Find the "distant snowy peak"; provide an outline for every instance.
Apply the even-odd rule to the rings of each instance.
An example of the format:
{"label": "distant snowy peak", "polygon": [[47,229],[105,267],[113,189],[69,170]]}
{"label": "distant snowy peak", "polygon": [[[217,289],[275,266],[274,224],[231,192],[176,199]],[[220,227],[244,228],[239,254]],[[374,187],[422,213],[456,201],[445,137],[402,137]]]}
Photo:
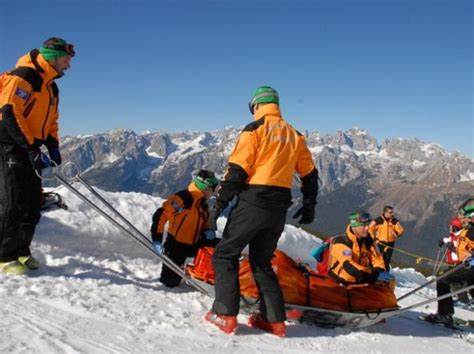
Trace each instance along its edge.
{"label": "distant snowy peak", "polygon": [[[127,129],[116,129],[105,133],[78,137],[65,137],[62,142],[62,148],[66,157],[80,163],[82,171],[94,174],[98,184],[113,190],[134,190],[152,193],[171,193],[174,188],[186,185],[194,171],[200,168],[209,168],[221,172],[225,170],[228,157],[242,128],[228,127],[214,132],[146,132],[139,134]],[[458,153],[447,152],[438,144],[426,143],[414,138],[408,139],[401,138],[386,140],[380,143],[365,130],[357,127],[323,136],[318,132],[305,132],[308,145],[319,167],[323,190],[334,190],[350,182],[367,175],[383,178],[386,182],[393,181],[420,182],[431,184],[466,182],[473,181],[474,169],[473,160]],[[114,173],[114,178],[108,178]]]}

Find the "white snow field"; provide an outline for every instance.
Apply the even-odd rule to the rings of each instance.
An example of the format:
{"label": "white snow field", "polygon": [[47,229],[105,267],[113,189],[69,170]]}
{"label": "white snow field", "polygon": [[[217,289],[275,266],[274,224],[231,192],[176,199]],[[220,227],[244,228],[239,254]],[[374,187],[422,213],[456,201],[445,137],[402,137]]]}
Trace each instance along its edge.
{"label": "white snow field", "polygon": [[[185,284],[170,291],[158,282],[161,265],[158,258],[112,225],[66,189],[58,188],[60,193],[69,206],[69,210],[52,210],[44,213],[32,247],[33,254],[45,264],[41,269],[24,276],[0,275],[0,353],[149,353],[162,352],[185,353],[261,353],[265,352],[397,353],[474,353],[473,334],[466,332],[457,332],[416,320],[419,314],[435,311],[435,305],[415,310],[370,327],[356,330],[342,329],[325,329],[304,324],[289,323],[287,338],[280,338],[246,326],[246,315],[240,315],[237,335],[228,336],[202,320],[203,316],[212,304],[212,300]],[[102,195],[147,236],[152,214],[161,203],[162,199],[139,193],[112,193],[100,191]],[[308,261],[309,250],[320,241],[300,229],[287,225],[278,246],[292,257]],[[427,280],[412,269],[394,270],[398,283],[396,291],[399,296]],[[402,306],[435,296],[434,289],[427,289],[420,294],[403,301]],[[456,308],[456,316],[474,320],[474,313]],[[219,218],[219,228],[223,229],[226,218]]]}

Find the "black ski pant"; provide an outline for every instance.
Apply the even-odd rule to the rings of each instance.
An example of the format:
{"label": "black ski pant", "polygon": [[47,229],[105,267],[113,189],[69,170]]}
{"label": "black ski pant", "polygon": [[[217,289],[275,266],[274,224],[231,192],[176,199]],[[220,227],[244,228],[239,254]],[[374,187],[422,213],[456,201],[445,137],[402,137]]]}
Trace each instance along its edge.
{"label": "black ski pant", "polygon": [[[208,246],[214,248],[219,241],[219,239],[210,240],[201,239],[198,244],[192,245],[181,243],[175,240],[174,236],[168,235],[164,245],[164,254],[177,265],[182,267],[187,257],[191,258],[195,257],[199,248]],[[170,288],[177,287],[180,283],[182,278],[170,268],[163,263],[160,279],[159,279],[162,284]]]}
{"label": "black ski pant", "polygon": [[393,253],[393,249],[395,242],[383,242],[383,244],[381,248],[382,250],[382,254],[385,266],[385,270],[390,271],[390,263]]}
{"label": "black ski pant", "polygon": [[217,314],[236,316],[239,312],[240,299],[239,270],[239,258],[243,249],[249,244],[249,259],[251,268],[260,296],[260,310],[263,318],[270,322],[283,322],[286,318],[283,296],[278,280],[271,266],[271,260],[284,227],[286,214],[286,209],[274,210],[268,210],[260,208],[240,199],[229,216],[221,241],[217,246],[212,262],[215,270],[215,299],[212,310]]}
{"label": "black ski pant", "polygon": [[[450,287],[452,283],[463,283],[468,284],[465,286],[474,285],[474,268],[472,267],[469,269],[461,268],[461,269],[453,273],[442,279],[437,282],[437,295],[440,296],[447,294],[451,291]],[[454,308],[452,296],[448,298],[438,301],[438,314],[443,315],[454,314]]]}
{"label": "black ski pant", "polygon": [[30,255],[30,245],[32,241],[36,226],[40,219],[41,197],[41,180],[35,173],[30,163],[27,152],[15,146],[11,145],[0,144],[0,262],[7,262],[15,260],[19,257]]}

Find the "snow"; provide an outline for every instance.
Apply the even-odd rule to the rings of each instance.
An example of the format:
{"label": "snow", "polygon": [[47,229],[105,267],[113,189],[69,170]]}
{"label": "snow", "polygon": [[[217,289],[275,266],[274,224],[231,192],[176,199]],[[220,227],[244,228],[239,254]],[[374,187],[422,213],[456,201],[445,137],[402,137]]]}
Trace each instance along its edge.
{"label": "snow", "polygon": [[[233,336],[225,335],[201,319],[212,304],[212,299],[201,294],[185,284],[170,291],[158,282],[161,266],[159,259],[120,231],[66,189],[58,188],[59,192],[69,206],[69,210],[54,210],[44,213],[32,247],[33,253],[46,265],[39,270],[30,272],[28,276],[11,276],[0,273],[0,353],[36,352],[41,353],[99,353],[148,352],[198,353],[327,352],[384,353],[415,352],[419,353],[448,352],[473,352],[473,346],[455,335],[453,331],[416,320],[419,311],[430,312],[435,311],[435,305],[408,312],[385,323],[358,330],[340,329],[326,329],[300,324],[288,324],[288,337],[282,339],[246,326],[246,315],[240,314],[238,333]],[[139,193],[114,193],[99,191],[102,195],[142,232],[147,235],[152,213],[162,204],[162,199]],[[321,241],[297,227],[287,225],[278,246],[292,257],[311,263],[308,251]],[[394,269],[394,274],[398,280],[397,295],[404,294],[427,280],[412,269]],[[403,300],[402,305],[414,303],[436,295],[434,290],[428,289],[418,296]],[[455,313],[461,318],[474,319],[473,313],[457,308]],[[226,221],[223,217],[218,220],[219,230],[223,229]],[[89,193],[77,186],[85,195]]]}
{"label": "snow", "polygon": [[464,174],[460,175],[460,182],[473,181],[474,181],[474,172],[470,171],[468,171]]}
{"label": "snow", "polygon": [[148,156],[154,158],[161,159],[165,158],[164,157],[160,155],[155,152],[153,152],[151,151],[151,147],[148,147],[146,150],[147,157]]}

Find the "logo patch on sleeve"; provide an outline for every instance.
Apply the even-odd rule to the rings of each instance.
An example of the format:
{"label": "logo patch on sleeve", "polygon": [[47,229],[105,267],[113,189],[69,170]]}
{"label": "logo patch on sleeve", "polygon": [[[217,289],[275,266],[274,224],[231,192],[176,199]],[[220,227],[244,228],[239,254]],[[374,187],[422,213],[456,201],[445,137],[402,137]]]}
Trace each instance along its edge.
{"label": "logo patch on sleeve", "polygon": [[15,95],[19,97],[24,100],[27,100],[29,97],[30,95],[31,94],[19,88],[17,88],[15,92]]}
{"label": "logo patch on sleeve", "polygon": [[352,251],[350,250],[345,250],[341,253],[343,253],[343,256],[350,256],[352,255]]}

